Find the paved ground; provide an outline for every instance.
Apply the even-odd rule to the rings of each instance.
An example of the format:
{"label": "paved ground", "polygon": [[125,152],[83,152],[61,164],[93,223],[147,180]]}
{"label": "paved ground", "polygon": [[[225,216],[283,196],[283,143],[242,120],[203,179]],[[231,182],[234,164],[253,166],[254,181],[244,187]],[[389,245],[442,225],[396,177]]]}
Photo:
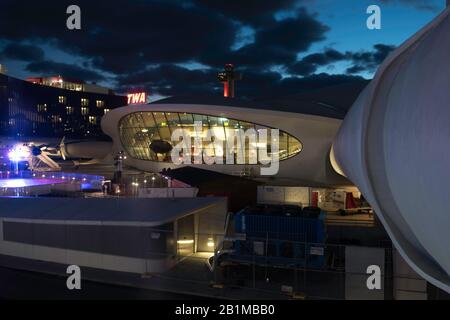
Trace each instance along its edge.
{"label": "paved ground", "polygon": [[[82,268],[82,292],[74,293],[65,288],[66,277],[65,266],[57,264],[4,256],[0,256],[0,265],[8,267],[0,267],[0,298],[69,299],[112,299],[116,298],[139,299],[171,299],[188,297],[194,299],[195,297],[229,299],[265,299],[269,300],[280,299],[286,299],[290,297],[276,292],[265,291],[260,289],[229,287],[215,288],[210,285],[213,276],[206,266],[204,258],[195,258],[185,259],[167,273],[148,277],[136,274],[131,274],[86,268]],[[12,270],[12,268],[20,268],[27,271]],[[12,273],[18,277],[11,277]]]}
{"label": "paved ground", "polygon": [[65,277],[0,267],[0,299],[65,299],[69,300],[72,299],[130,299],[135,300],[150,299],[154,300],[177,299],[192,299],[193,296],[170,293],[162,291],[155,291],[144,289],[134,288],[123,286],[105,284],[88,281],[83,282],[81,291],[68,291],[65,284],[66,280]]}

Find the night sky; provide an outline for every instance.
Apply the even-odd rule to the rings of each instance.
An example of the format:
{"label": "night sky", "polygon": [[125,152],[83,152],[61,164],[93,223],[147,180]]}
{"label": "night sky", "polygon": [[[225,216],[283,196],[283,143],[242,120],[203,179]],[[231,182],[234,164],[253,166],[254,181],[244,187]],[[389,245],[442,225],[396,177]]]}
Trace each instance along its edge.
{"label": "night sky", "polygon": [[[61,0],[39,1],[0,0],[0,63],[6,65],[9,75],[20,78],[35,75],[61,75],[108,86],[121,93],[133,90],[144,89],[155,97],[162,96],[220,93],[221,88],[216,76],[225,63],[233,63],[245,77],[238,85],[237,95],[242,97],[283,96],[329,85],[372,78],[377,67],[387,54],[431,20],[444,8],[446,0],[228,0],[96,1]],[[82,30],[72,32],[66,28],[66,7],[74,3],[81,7]],[[366,26],[366,8],[371,4],[379,4],[382,10],[382,30],[368,30]]]}

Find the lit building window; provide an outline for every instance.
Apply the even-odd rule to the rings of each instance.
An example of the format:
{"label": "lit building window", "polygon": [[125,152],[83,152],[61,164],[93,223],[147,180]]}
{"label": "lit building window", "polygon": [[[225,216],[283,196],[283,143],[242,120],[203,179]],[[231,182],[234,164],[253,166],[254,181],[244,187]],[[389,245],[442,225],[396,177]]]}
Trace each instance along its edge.
{"label": "lit building window", "polygon": [[52,122],[55,123],[60,123],[62,122],[62,118],[60,116],[56,115],[52,115]]}
{"label": "lit building window", "polygon": [[37,111],[40,112],[47,112],[47,104],[38,104],[37,107]]}
{"label": "lit building window", "polygon": [[81,105],[82,107],[86,107],[89,106],[89,100],[85,98],[81,98]]}
{"label": "lit building window", "polygon": [[110,110],[111,109],[105,108],[104,110],[104,114],[108,113]]}
{"label": "lit building window", "polygon": [[89,108],[85,107],[81,107],[81,114],[85,116],[89,114]]}
{"label": "lit building window", "polygon": [[66,106],[66,114],[69,115],[73,114],[74,110],[73,107],[69,106]]}
{"label": "lit building window", "polygon": [[58,102],[61,104],[66,104],[67,102],[67,98],[64,96],[58,96]]}
{"label": "lit building window", "polygon": [[97,118],[94,116],[89,116],[89,117],[88,119],[90,124],[95,125],[97,124]]}
{"label": "lit building window", "polygon": [[[198,114],[170,112],[136,112],[127,115],[120,120],[119,125],[120,138],[124,147],[129,155],[135,159],[164,162],[172,162],[170,151],[163,154],[154,152],[150,147],[153,141],[157,141],[159,145],[163,141],[172,146],[171,137],[172,132],[177,129],[187,129],[192,137],[196,136],[194,125],[195,121],[201,121],[203,126],[201,136],[206,138],[207,130],[211,130],[218,139],[211,141],[204,140],[202,150],[207,156],[223,157],[225,164],[226,162],[225,141],[227,136],[231,136],[238,130],[242,130],[245,132],[249,129],[258,130],[271,128],[240,120]],[[294,156],[300,153],[302,149],[302,144],[298,139],[287,133],[280,130],[278,143],[279,145],[279,160],[285,160]],[[268,159],[261,159],[257,149],[263,147],[267,148],[267,157],[271,157],[270,150],[272,149],[270,136],[267,142],[262,147],[260,143],[251,142],[250,139],[246,139],[240,143],[244,148],[244,155],[246,164],[250,163],[250,158],[258,157],[259,161]],[[192,152],[191,157],[197,156]]]}
{"label": "lit building window", "polygon": [[56,87],[68,90],[83,91],[84,91],[84,85],[81,83],[75,83],[66,81],[61,77],[57,76],[59,77],[50,77],[42,79],[38,81],[34,80],[31,81],[34,83],[38,83],[43,85],[48,86]]}
{"label": "lit building window", "polygon": [[105,104],[103,100],[96,100],[96,107],[98,108],[102,108],[106,105]]}

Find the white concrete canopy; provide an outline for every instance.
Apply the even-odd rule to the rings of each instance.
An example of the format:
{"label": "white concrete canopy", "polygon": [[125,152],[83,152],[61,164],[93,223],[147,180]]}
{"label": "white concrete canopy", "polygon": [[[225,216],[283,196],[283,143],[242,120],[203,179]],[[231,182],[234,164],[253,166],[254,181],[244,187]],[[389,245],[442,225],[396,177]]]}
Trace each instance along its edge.
{"label": "white concrete canopy", "polygon": [[[252,107],[234,107],[227,105],[212,105],[187,103],[160,103],[122,107],[110,111],[102,119],[102,130],[112,138],[114,144],[113,151],[127,150],[125,143],[121,138],[119,124],[122,119],[131,113],[148,112],[181,112],[222,117],[244,121],[271,128],[276,128],[286,132],[299,140],[302,144],[302,150],[296,155],[280,162],[279,171],[275,177],[279,179],[285,179],[289,181],[301,181],[309,186],[338,185],[349,185],[348,180],[334,172],[328,160],[328,155],[334,138],[341,123],[339,119],[307,114],[270,110],[256,110]],[[135,159],[127,153],[126,164],[141,170],[158,172],[165,168],[176,168],[184,165],[176,165],[170,162],[163,162]],[[257,176],[261,165],[231,165],[217,164],[211,165],[201,164],[192,166],[203,169],[215,171],[227,174],[234,174],[246,168],[251,168]]]}
{"label": "white concrete canopy", "polygon": [[377,213],[398,250],[411,267],[428,281],[450,293],[450,144],[450,6],[443,13],[401,46],[386,59],[369,85],[361,94],[346,117],[333,146],[334,165],[357,185]]}

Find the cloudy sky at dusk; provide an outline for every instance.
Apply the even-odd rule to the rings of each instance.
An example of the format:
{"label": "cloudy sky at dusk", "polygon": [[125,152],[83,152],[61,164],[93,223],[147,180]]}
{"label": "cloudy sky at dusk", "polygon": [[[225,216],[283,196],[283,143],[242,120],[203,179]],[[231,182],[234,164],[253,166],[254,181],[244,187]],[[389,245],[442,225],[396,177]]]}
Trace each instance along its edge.
{"label": "cloudy sky at dusk", "polygon": [[[444,8],[445,0],[219,0],[201,0],[77,1],[36,1],[2,0],[0,4],[0,63],[6,65],[11,76],[22,78],[33,75],[60,75],[105,85],[121,92],[143,88],[153,95],[177,95],[220,92],[221,85],[216,81],[216,73],[227,63],[234,63],[244,76],[239,86],[238,95],[249,97],[263,96],[269,92],[274,95],[286,95],[328,85],[371,78],[378,65],[389,52],[430,21]],[[66,7],[71,4],[80,5],[82,14],[82,31],[69,31],[66,27]],[[379,4],[382,10],[382,30],[368,30],[366,26],[366,8],[371,4]]]}

